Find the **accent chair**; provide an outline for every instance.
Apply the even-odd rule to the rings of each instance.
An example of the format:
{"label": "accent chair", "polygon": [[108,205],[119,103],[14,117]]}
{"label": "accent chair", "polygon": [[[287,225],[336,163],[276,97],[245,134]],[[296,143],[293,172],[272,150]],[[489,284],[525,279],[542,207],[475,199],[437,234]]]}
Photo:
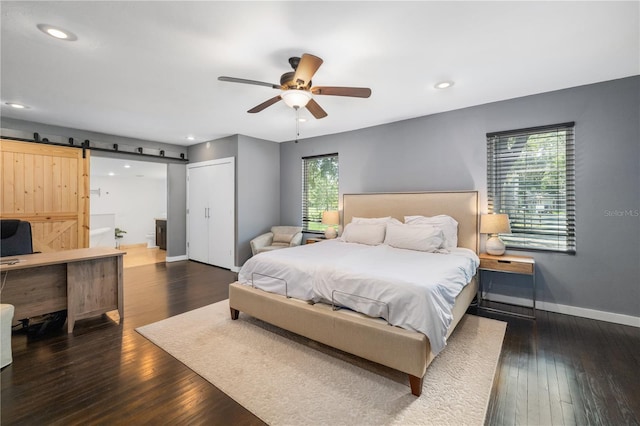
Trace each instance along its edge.
{"label": "accent chair", "polygon": [[251,240],[250,243],[253,256],[254,255],[264,252],[300,245],[302,241],[302,227],[296,226],[273,226],[270,232],[265,233]]}

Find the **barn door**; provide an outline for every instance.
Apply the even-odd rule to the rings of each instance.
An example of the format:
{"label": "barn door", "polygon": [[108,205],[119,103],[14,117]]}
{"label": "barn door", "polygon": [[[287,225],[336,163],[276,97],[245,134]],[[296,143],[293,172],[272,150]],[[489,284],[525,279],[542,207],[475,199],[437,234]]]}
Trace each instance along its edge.
{"label": "barn door", "polygon": [[4,219],[17,219],[29,221],[32,228],[34,251],[48,252],[87,247],[89,243],[89,150],[84,158],[81,149],[26,142],[0,140],[1,189],[0,198],[0,216]]}

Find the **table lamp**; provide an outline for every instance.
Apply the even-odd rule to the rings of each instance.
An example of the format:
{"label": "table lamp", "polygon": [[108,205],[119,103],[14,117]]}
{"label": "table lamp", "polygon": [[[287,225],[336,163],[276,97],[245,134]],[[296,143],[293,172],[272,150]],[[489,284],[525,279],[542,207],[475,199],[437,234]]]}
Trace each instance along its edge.
{"label": "table lamp", "polygon": [[481,216],[480,233],[489,234],[489,237],[485,245],[487,254],[500,256],[504,254],[505,250],[505,245],[498,235],[500,233],[511,233],[508,215],[506,214],[486,214]]}
{"label": "table lamp", "polygon": [[339,211],[324,211],[322,214],[322,224],[329,225],[325,230],[325,237],[328,239],[332,239],[337,237],[337,231],[334,226],[339,224]]}

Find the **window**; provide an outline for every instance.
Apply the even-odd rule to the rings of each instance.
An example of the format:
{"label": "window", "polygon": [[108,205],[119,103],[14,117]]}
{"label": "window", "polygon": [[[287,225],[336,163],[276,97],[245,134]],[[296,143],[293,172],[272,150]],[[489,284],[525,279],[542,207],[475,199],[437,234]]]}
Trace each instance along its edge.
{"label": "window", "polygon": [[517,248],[574,253],[576,249],[575,232],[575,203],[574,122],[555,125],[487,134],[488,169],[487,174],[489,212],[509,214],[512,234],[500,236],[508,248]]}
{"label": "window", "polygon": [[323,211],[330,210],[338,210],[339,192],[338,153],[319,156],[307,157],[302,158],[303,191],[302,198],[302,224],[304,232],[312,232],[319,233],[323,232],[327,225],[322,225],[321,220]]}

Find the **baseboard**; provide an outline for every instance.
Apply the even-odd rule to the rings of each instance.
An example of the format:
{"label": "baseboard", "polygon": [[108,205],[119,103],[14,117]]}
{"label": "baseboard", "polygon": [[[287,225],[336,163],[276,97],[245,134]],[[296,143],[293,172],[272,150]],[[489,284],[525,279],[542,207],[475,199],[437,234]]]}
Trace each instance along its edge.
{"label": "baseboard", "polygon": [[[536,309],[546,311],[575,316],[637,327],[640,327],[640,317],[603,311],[560,304],[542,301],[536,301]],[[493,293],[485,293],[484,297],[485,299],[501,303],[506,303],[531,307],[531,300],[529,299],[507,296]]]}
{"label": "baseboard", "polygon": [[167,256],[166,258],[166,262],[171,263],[169,262],[174,262],[188,260],[187,255],[182,255],[180,256]]}
{"label": "baseboard", "polygon": [[241,267],[235,266],[234,266],[230,268],[230,271],[237,273],[240,271]]}

